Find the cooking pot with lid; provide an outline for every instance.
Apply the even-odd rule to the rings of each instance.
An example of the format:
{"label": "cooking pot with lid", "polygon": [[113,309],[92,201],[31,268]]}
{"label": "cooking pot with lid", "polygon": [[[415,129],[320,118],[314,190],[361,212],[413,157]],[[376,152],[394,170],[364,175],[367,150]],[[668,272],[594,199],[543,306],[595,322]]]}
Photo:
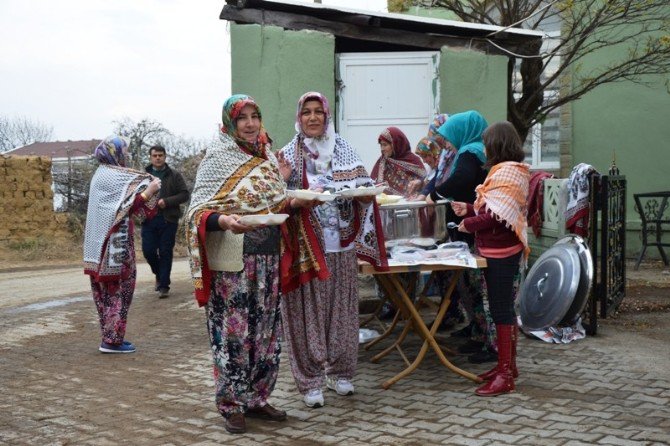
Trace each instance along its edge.
{"label": "cooking pot with lid", "polygon": [[446,206],[449,200],[441,200],[433,204],[428,204],[424,201],[417,201],[413,202],[403,201],[379,206],[381,223],[386,243],[391,246],[400,242],[416,242],[417,246],[428,246],[445,241],[447,237],[446,218]]}

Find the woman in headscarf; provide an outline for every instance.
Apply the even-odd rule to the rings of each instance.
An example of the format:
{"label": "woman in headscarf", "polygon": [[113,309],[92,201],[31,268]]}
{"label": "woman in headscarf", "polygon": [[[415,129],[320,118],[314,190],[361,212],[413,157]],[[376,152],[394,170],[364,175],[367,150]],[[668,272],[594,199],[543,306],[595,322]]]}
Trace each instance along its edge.
{"label": "woman in headscarf", "polygon": [[[282,257],[282,313],[284,333],[294,378],[307,406],[319,407],[324,405],[322,389],[325,380],[326,387],[342,395],[351,395],[355,391],[352,382],[355,371],[358,352],[358,307],[357,256],[380,268],[387,268],[383,237],[378,216],[378,208],[372,196],[353,198],[340,198],[309,210],[303,209],[297,214],[289,218],[285,233]],[[303,95],[298,102],[296,121],[296,134],[292,141],[281,150],[280,158],[286,169],[289,189],[308,189],[335,192],[374,184],[354,149],[334,131],[327,99],[320,93],[310,92]]]}
{"label": "woman in headscarf", "polygon": [[221,133],[217,142],[208,149],[198,168],[191,202],[187,214],[187,237],[196,300],[200,306],[205,306],[214,367],[215,403],[225,420],[225,428],[232,433],[246,432],[246,417],[277,421],[286,420],[286,413],[271,406],[268,399],[275,386],[279,365],[280,291],[279,284],[280,226],[249,226],[239,219],[244,215],[290,212],[291,205],[299,205],[299,199],[286,200],[286,186],[270,148],[271,141],[263,127],[260,109],[251,96],[237,94],[227,99],[223,105]]}
{"label": "woman in headscarf", "polygon": [[384,192],[390,195],[395,195],[408,196],[410,182],[416,180],[421,180],[425,177],[426,173],[420,158],[411,152],[411,146],[405,134],[398,127],[388,127],[378,136],[378,143],[380,146],[381,154],[380,158],[376,161],[371,173],[371,178],[377,183],[385,182],[387,186]]}
{"label": "woman in headscarf", "polygon": [[93,154],[100,164],[91,180],[84,240],[84,252],[85,274],[90,276],[92,292],[98,313],[102,336],[99,351],[105,353],[132,353],[136,351],[135,347],[130,341],[124,341],[128,311],[131,304],[135,287],[136,275],[134,240],[134,224],[132,216],[141,221],[154,215],[157,211],[155,194],[160,188],[160,180],[146,173],[127,168],[128,152],[128,140],[118,136],[111,136],[100,142]]}
{"label": "woman in headscarf", "polygon": [[[418,195],[412,196],[410,200],[423,201],[438,186],[443,184],[448,178],[451,172],[451,167],[456,155],[456,149],[437,131],[447,120],[450,116],[446,114],[438,114],[429,126],[427,135],[418,142],[415,152],[431,170],[428,176],[420,183],[412,182],[409,187],[411,191],[419,190]],[[459,286],[453,294],[447,311],[438,329],[439,331],[452,328],[456,324],[463,321],[463,316],[459,309],[460,295],[458,289],[463,290],[463,286]],[[436,271],[431,274],[431,279],[439,295],[443,296],[450,282],[451,273],[444,271]]]}
{"label": "woman in headscarf", "polygon": [[[438,132],[456,151],[454,158],[446,174],[447,178],[426,197],[426,201],[430,203],[442,198],[449,198],[455,201],[473,203],[476,196],[475,188],[484,181],[487,173],[485,167],[486,158],[482,139],[482,135],[488,124],[478,111],[467,111],[452,115],[438,128]],[[475,363],[494,361],[497,359],[495,340],[495,328],[484,299],[485,287],[481,273],[477,270],[467,270],[458,286],[460,302],[470,321],[469,325],[455,335],[469,338],[467,343],[459,347],[458,352],[471,355],[468,360]],[[458,224],[463,219],[456,215],[451,207],[447,207],[447,220]],[[474,247],[474,237],[470,234],[459,232],[460,240],[467,242],[469,246]]]}
{"label": "woman in headscarf", "polygon": [[456,155],[456,151],[453,146],[440,135],[438,131],[439,127],[445,123],[448,118],[448,114],[438,114],[429,126],[427,136],[421,139],[418,143],[415,152],[421,159],[424,163],[430,167],[431,171],[422,183],[413,182],[410,186],[410,191],[420,190],[419,195],[412,199],[422,200],[434,190],[437,185],[441,185],[448,177],[451,171],[451,166]]}
{"label": "woman in headscarf", "polygon": [[[380,147],[381,155],[373,167],[371,174],[372,179],[377,183],[387,183],[385,193],[391,195],[399,195],[408,199],[411,191],[410,186],[414,181],[422,181],[426,175],[426,171],[420,158],[411,152],[411,146],[405,134],[398,127],[387,127],[378,137],[378,143]],[[386,294],[382,287],[376,285],[377,295],[386,301],[378,315],[379,319],[388,319],[395,314],[396,308],[391,301],[382,297]],[[400,275],[403,285],[407,286],[418,277],[418,273],[408,273]],[[410,298],[414,298],[417,290],[410,290]]]}

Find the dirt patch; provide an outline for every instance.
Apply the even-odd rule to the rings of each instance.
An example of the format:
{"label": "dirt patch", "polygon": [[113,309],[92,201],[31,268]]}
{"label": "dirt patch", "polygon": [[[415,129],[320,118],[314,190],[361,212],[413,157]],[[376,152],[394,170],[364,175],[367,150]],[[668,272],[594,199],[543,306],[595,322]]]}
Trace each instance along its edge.
{"label": "dirt patch", "polygon": [[[25,269],[30,268],[48,268],[68,266],[82,266],[83,240],[68,239],[50,240],[43,237],[26,241],[5,243],[0,243],[0,271]],[[174,257],[179,258],[188,256],[188,249],[182,237],[177,237],[177,242],[174,249]],[[141,250],[141,241],[140,232],[141,228],[137,226],[135,230],[136,259],[144,259]]]}
{"label": "dirt patch", "polygon": [[601,319],[599,324],[617,329],[627,329],[650,339],[661,341],[670,344],[670,297],[670,289],[657,286],[635,286],[627,288],[626,296],[615,313],[611,315],[606,319]]}
{"label": "dirt patch", "polygon": [[666,312],[670,311],[670,289],[665,289],[661,287],[651,286],[635,286],[633,287],[628,287],[626,295],[618,309],[617,314],[630,314],[649,313]]}
{"label": "dirt patch", "polygon": [[65,240],[49,240],[45,238],[32,239],[34,240],[18,242],[4,243],[0,244],[0,270],[34,267],[34,268],[45,267],[77,265],[82,263],[82,246],[80,242]]}

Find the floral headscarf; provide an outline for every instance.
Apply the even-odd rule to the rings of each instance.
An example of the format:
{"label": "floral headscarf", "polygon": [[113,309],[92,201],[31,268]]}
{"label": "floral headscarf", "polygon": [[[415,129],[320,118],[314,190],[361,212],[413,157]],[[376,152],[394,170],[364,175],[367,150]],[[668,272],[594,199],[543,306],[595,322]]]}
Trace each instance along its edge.
{"label": "floral headscarf", "polygon": [[429,126],[427,136],[421,139],[417,145],[415,152],[420,155],[426,155],[430,154],[437,161],[440,157],[441,151],[448,148],[447,142],[437,130],[448,120],[449,114],[437,114]]}
{"label": "floral headscarf", "polygon": [[436,136],[440,136],[438,130],[448,119],[449,115],[445,113],[436,115],[434,119],[429,126],[427,137],[432,139]]}
{"label": "floral headscarf", "polygon": [[115,165],[115,166],[126,167],[128,160],[128,152],[129,142],[127,138],[115,135],[111,135],[101,141],[94,151],[95,158],[102,164]]}
{"label": "floral headscarf", "polygon": [[439,132],[439,128],[449,119],[449,114],[438,114],[429,126],[428,132],[426,137],[421,139],[417,145],[415,152],[420,155],[432,157],[436,166],[434,188],[445,182],[450,176],[456,155],[456,152],[453,146],[449,144]]}
{"label": "floral headscarf", "polygon": [[[222,124],[221,131],[232,137],[238,145],[251,154],[257,156],[267,159],[265,152],[267,145],[272,142],[262,123],[262,117],[260,109],[254,99],[247,95],[241,94],[237,94],[229,97],[224,103],[222,110]],[[238,135],[237,128],[237,119],[242,109],[247,105],[251,105],[258,114],[261,124],[260,131],[256,143],[251,143]]]}
{"label": "floral headscarf", "polygon": [[415,152],[416,154],[425,155],[423,156],[429,155],[435,159],[438,159],[443,148],[433,139],[428,137],[423,137],[425,138],[420,139],[417,145]]}

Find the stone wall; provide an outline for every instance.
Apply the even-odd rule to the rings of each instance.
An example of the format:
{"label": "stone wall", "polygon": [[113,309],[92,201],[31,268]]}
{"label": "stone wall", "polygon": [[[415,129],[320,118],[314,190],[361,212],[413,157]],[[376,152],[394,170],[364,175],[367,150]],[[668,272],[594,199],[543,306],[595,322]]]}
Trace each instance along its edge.
{"label": "stone wall", "polygon": [[51,168],[51,160],[47,157],[30,156],[26,157],[0,155],[0,244],[4,244],[34,240],[41,238],[50,240],[67,239],[71,238],[67,228],[68,213],[54,213],[53,208],[53,200]]}

